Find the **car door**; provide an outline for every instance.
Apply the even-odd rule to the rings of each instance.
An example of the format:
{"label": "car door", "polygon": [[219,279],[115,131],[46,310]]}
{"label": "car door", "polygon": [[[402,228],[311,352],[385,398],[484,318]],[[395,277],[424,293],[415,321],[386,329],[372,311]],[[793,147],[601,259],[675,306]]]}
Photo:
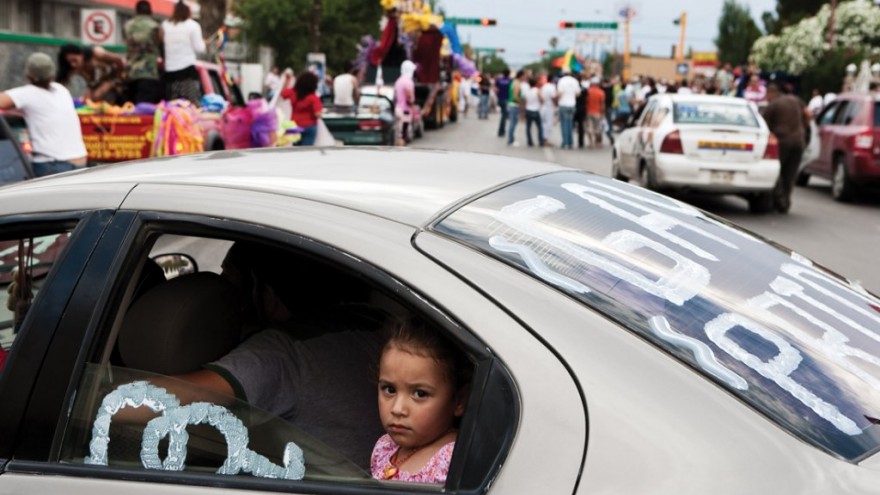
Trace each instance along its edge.
{"label": "car door", "polygon": [[810,168],[811,172],[824,177],[830,177],[831,173],[831,163],[834,139],[835,119],[837,115],[845,105],[845,101],[839,100],[831,103],[825,107],[816,120],[818,129],[818,141],[820,148],[818,157]]}
{"label": "car door", "polygon": [[89,315],[88,306],[72,297],[76,288],[83,280],[86,265],[96,251],[100,239],[104,237],[112,216],[112,210],[64,210],[63,200],[58,200],[61,211],[36,214],[11,214],[0,218],[0,353],[0,472],[0,487],[4,487],[5,475],[12,459],[38,460],[42,458],[44,445],[51,439],[46,434],[47,421],[51,424],[51,417],[45,413],[59,397],[58,391],[50,392],[50,384],[59,385],[58,381],[50,378],[67,372],[70,356],[53,352],[53,344],[72,328],[85,325]]}
{"label": "car door", "polygon": [[637,177],[639,172],[639,166],[641,155],[644,145],[643,141],[645,126],[650,123],[657,104],[656,98],[646,104],[647,106],[638,119],[633,127],[625,130],[621,137],[621,167],[625,172],[628,177]]}
{"label": "car door", "polygon": [[[138,460],[139,447],[118,459],[101,446],[121,445],[111,430],[102,428],[102,414],[122,391],[117,385],[156,378],[133,368],[118,347],[120,335],[127,331],[128,312],[142,300],[136,295],[150,255],[157,253],[158,239],[168,238],[166,248],[198,257],[199,273],[222,270],[221,253],[191,249],[209,239],[214,246],[247,240],[280,248],[348,275],[350,283],[370,289],[364,301],[395,311],[414,312],[427,319],[468,352],[475,365],[474,378],[445,489],[451,493],[478,493],[512,487],[570,492],[575,488],[584,453],[584,412],[576,391],[565,367],[526,328],[468,284],[412,247],[414,228],[346,209],[268,194],[189,186],[139,186],[127,198],[109,229],[118,235],[101,242],[97,249],[105,254],[90,260],[82,279],[101,277],[104,283],[78,287],[74,297],[91,317],[51,348],[68,360],[46,390],[42,430],[34,447],[17,446],[16,456],[0,479],[0,485],[9,491],[34,493],[57,491],[92,493],[96,490],[122,490],[136,492],[196,493],[278,491],[298,493],[345,493],[412,492],[412,485],[373,481],[366,473],[328,468],[302,480],[264,479],[259,474],[283,471],[280,448],[266,451],[249,450],[253,443],[226,451],[226,444],[190,432],[193,445],[182,446],[190,456],[183,470],[145,469]],[[256,453],[267,460],[263,470],[250,476],[219,475],[200,459],[218,460]],[[247,425],[250,440],[258,438],[256,426],[279,423],[281,419],[245,403],[224,406]],[[306,453],[306,466],[318,454],[323,459],[338,459],[321,438],[298,437],[294,440]],[[304,294],[351,289],[349,283],[327,286],[325,279],[291,278],[290,282]],[[270,431],[269,441],[297,434],[295,426],[284,424]],[[557,456],[536,461],[533,453],[551,441]],[[155,346],[148,337],[143,348]],[[551,391],[546,383],[559,384]]]}

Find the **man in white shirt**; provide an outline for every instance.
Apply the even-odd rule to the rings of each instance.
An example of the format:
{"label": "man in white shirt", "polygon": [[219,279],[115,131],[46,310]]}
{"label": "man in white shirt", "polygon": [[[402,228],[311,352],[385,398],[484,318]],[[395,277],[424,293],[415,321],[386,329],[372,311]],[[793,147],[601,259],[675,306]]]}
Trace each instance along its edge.
{"label": "man in white shirt", "polygon": [[824,106],[825,102],[823,97],[818,89],[814,88],[812,92],[812,97],[809,102],[807,107],[813,117],[817,116]]}
{"label": "man in white shirt", "polygon": [[333,101],[336,112],[347,113],[356,111],[359,99],[359,87],[357,79],[352,73],[353,68],[350,62],[346,64],[346,71],[336,76],[333,80]]}
{"label": "man in white shirt", "polygon": [[80,122],[70,92],[61,84],[54,82],[56,67],[52,58],[45,54],[37,52],[30,55],[26,62],[25,75],[29,84],[0,93],[0,109],[18,109],[23,113],[33,147],[33,169],[36,176],[42,176],[86,166],[87,153],[82,137]]}
{"label": "man in white shirt", "polygon": [[562,78],[558,81],[557,87],[560,122],[562,137],[562,141],[561,148],[573,149],[573,140],[572,129],[576,106],[577,97],[580,93],[581,89],[580,85],[576,79],[572,77],[569,70],[564,70]]}

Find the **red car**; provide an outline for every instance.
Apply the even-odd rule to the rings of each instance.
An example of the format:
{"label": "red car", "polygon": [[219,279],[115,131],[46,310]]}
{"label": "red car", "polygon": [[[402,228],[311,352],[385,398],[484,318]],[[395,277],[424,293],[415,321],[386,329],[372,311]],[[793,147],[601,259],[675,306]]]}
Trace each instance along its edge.
{"label": "red car", "polygon": [[816,118],[815,139],[816,152],[814,157],[808,159],[799,174],[797,181],[798,185],[806,185],[810,175],[815,175],[832,181],[831,194],[834,199],[840,201],[849,201],[862,189],[868,186],[880,186],[880,95],[869,93],[843,93],[825,107]]}

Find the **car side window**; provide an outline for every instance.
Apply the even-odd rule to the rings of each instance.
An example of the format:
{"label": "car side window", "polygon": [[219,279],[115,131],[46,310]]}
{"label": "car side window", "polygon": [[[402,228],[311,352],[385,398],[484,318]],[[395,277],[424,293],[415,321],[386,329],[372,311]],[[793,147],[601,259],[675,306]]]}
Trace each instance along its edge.
{"label": "car side window", "polygon": [[845,105],[845,108],[840,110],[836,119],[836,123],[843,125],[850,125],[861,111],[862,106],[859,102],[851,101]]}
{"label": "car side window", "polygon": [[638,126],[641,127],[649,126],[653,120],[654,113],[657,106],[656,101],[652,101],[647,104],[648,105],[645,110],[639,122]]}
{"label": "car side window", "polygon": [[[127,269],[129,281],[117,314],[108,314],[101,333],[107,336],[88,360],[77,386],[62,443],[62,463],[153,471],[179,471],[296,480],[379,484],[370,474],[371,451],[384,432],[377,405],[379,357],[388,326],[417,312],[395,294],[367,281],[364,276],[307,253],[260,241],[153,233]],[[206,376],[226,383],[218,389]]]}
{"label": "car side window", "polygon": [[819,125],[828,125],[832,123],[837,112],[842,102],[833,102],[827,105],[820,115],[817,121]]}
{"label": "car side window", "polygon": [[0,373],[2,373],[6,359],[14,349],[14,343],[21,325],[39,294],[46,279],[70,238],[70,230],[62,230],[44,234],[0,240]]}

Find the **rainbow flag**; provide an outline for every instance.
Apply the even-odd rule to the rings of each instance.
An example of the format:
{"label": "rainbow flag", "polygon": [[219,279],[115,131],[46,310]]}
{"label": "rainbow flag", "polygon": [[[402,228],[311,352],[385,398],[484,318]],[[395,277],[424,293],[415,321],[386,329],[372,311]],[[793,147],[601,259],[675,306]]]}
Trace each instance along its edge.
{"label": "rainbow flag", "polygon": [[573,73],[577,73],[582,71],[584,67],[583,61],[576,55],[572,49],[568,49],[563,56],[557,58],[552,61],[551,65],[556,68],[562,69],[567,68]]}

